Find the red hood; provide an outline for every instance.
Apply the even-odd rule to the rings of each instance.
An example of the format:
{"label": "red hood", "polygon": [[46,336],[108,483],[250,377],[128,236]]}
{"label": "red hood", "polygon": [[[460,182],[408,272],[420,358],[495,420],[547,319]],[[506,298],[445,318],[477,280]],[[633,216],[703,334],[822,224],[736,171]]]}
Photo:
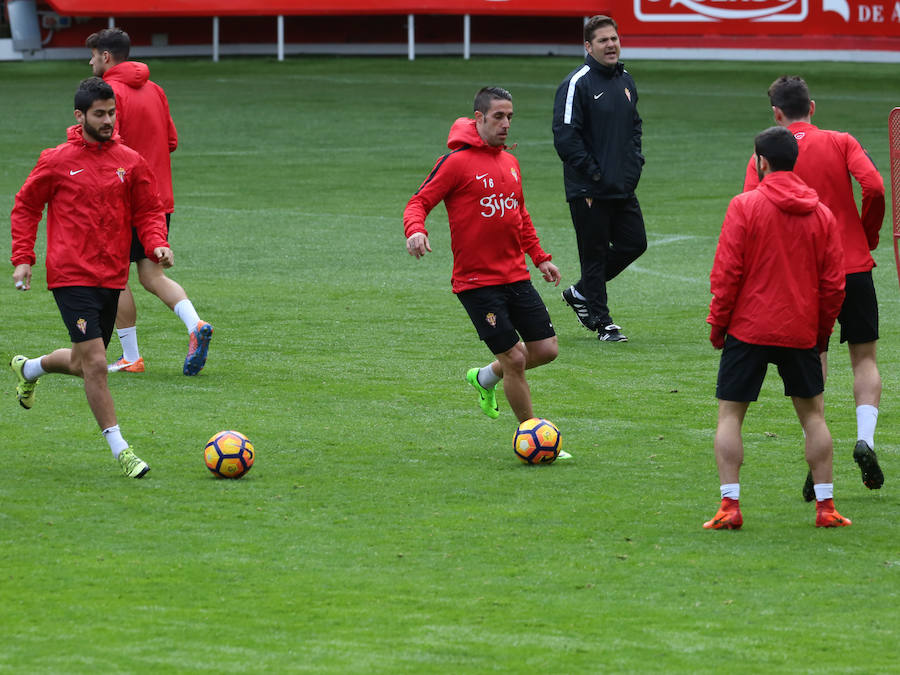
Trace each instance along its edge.
{"label": "red hood", "polygon": [[477,132],[475,120],[471,118],[460,117],[452,125],[448,137],[447,145],[449,149],[455,150],[465,146],[488,149],[499,152],[507,146],[495,147],[487,145]]}
{"label": "red hood", "polygon": [[[89,143],[84,140],[82,125],[76,124],[67,128],[67,142],[76,145],[94,146],[99,147],[104,144],[98,143]],[[113,142],[121,142],[121,136],[115,132],[111,140]]]}
{"label": "red hood", "polygon": [[140,62],[126,61],[114,66],[104,73],[103,79],[107,81],[112,80],[125,84],[132,88],[137,89],[143,86],[149,79],[149,67],[145,64]]}
{"label": "red hood", "polygon": [[794,173],[790,171],[777,171],[768,174],[764,177],[758,188],[766,197],[780,209],[789,213],[798,214],[804,214],[812,212],[819,203],[819,198],[816,192],[805,183]]}

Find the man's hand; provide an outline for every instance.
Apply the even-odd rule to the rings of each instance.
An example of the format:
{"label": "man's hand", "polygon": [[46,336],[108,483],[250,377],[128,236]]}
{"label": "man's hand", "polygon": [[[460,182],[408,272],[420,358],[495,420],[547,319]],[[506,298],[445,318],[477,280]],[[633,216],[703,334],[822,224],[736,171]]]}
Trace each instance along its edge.
{"label": "man's hand", "polygon": [[726,328],[719,326],[711,325],[710,334],[710,341],[715,349],[723,349],[726,335]]}
{"label": "man's hand", "polygon": [[174,253],[169,247],[158,247],[154,249],[154,253],[160,265],[164,268],[171,268],[174,264]]}
{"label": "man's hand", "polygon": [[406,242],[406,247],[410,255],[414,256],[417,259],[425,255],[426,252],[432,252],[427,235],[421,232],[417,232],[409,236]]}
{"label": "man's hand", "polygon": [[31,287],[31,282],[32,274],[31,265],[26,263],[15,266],[13,274],[14,285],[17,290],[28,291]]}
{"label": "man's hand", "polygon": [[541,272],[545,281],[550,282],[555,282],[555,286],[558,286],[561,280],[561,276],[559,270],[553,263],[548,260],[541,263],[538,268]]}

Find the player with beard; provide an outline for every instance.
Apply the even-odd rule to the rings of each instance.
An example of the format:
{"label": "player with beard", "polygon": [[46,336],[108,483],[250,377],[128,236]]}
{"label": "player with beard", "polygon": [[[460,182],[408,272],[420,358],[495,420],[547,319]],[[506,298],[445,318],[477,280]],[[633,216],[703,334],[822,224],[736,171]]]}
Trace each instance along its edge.
{"label": "player with beard", "polygon": [[114,132],[116,107],[113,90],[98,77],[83,80],[75,94],[75,124],[67,129],[67,142],[42,152],[37,164],[16,196],[11,216],[13,280],[16,288],[25,292],[31,288],[32,268],[36,261],[34,249],[39,222],[47,205],[47,283],[55,298],[72,345],[33,359],[16,354],[9,364],[17,381],[16,392],[19,403],[25,410],[33,408],[38,379],[49,372],[83,377],[87,400],[102,433],[126,477],[141,478],[150,467],[138,457],[122,436],[107,381],[106,351],[114,325],[119,295],[127,283],[132,227],[136,227],[148,258],[170,268],[175,260],[165,235],[165,216],[152,170],[138,153],[122,144]]}

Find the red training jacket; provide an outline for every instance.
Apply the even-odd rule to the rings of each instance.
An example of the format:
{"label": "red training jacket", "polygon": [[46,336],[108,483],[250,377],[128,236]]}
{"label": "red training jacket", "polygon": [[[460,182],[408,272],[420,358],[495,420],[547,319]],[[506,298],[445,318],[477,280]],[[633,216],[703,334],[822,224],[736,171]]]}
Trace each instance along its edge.
{"label": "red training jacket", "polygon": [[[821,200],[832,212],[838,224],[844,253],[845,274],[869,271],[876,265],[869,251],[877,247],[885,209],[885,190],[883,180],[872,160],[854,137],[846,133],[820,129],[808,122],[794,122],[788,128],[798,141],[799,154],[794,171],[805,183],[815,190]],[[744,184],[745,191],[754,189],[759,183],[755,165],[755,157],[751,157]],[[850,178],[851,174],[859,183],[862,190],[862,219],[858,212]]]}
{"label": "red training jacket", "polygon": [[80,124],[67,129],[67,142],[42,152],[37,164],[17,194],[11,216],[12,248],[11,260],[14,265],[35,263],[34,245],[44,206],[48,204],[46,265],[48,288],[79,286],[121,289],[127,284],[133,225],[137,229],[149,260],[157,260],[152,251],[157,247],[167,247],[165,217],[152,171],[140,155],[114,138],[105,143],[88,143],[84,141]]}
{"label": "red training jacket", "polygon": [[452,151],[438,160],[430,174],[406,205],[403,218],[406,237],[418,232],[428,234],[424,223],[428,213],[442,200],[447,208],[453,257],[452,288],[453,293],[480,287],[505,284],[531,279],[523,253],[528,254],[536,266],[552,257],[543,251],[524,202],[521,173],[517,159],[503,148],[487,145],[477,132],[474,118],[459,118],[451,126],[447,145]]}
{"label": "red training jacket", "polygon": [[172,213],[174,209],[170,154],[177,148],[177,132],[170,114],[168,101],[163,89],[149,78],[149,67],[142,62],[126,61],[113,66],[103,74],[103,78],[113,89],[116,99],[116,129],[123,142],[143,156],[155,174],[160,192],[160,197],[166,213]]}
{"label": "red training jacket", "polygon": [[844,297],[845,276],[839,229],[831,212],[819,199],[815,192],[793,172],[777,171],[766,175],[757,189],[737,195],[730,202],[719,239],[710,279],[713,297],[707,322],[724,329],[735,338],[751,344],[807,349],[816,345],[820,338],[830,336]]}

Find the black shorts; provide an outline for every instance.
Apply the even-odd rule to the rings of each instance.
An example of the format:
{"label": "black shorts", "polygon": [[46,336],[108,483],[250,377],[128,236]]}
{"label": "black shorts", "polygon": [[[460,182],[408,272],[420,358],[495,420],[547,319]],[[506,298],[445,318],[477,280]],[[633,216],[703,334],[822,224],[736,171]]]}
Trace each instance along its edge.
{"label": "black shorts", "polygon": [[846,275],[846,295],[838,319],[840,326],[840,342],[854,344],[866,343],[878,340],[879,336],[878,329],[879,321],[877,300],[871,271]]}
{"label": "black shorts", "polygon": [[[139,238],[136,228],[132,228],[132,237],[130,255],[130,262],[136,262],[147,257],[144,248]],[[166,217],[166,235],[168,238],[168,233],[170,224],[171,214],[167,212]]]}
{"label": "black shorts", "polygon": [[821,362],[817,348],[802,349],[757,345],[745,343],[728,334],[720,362],[715,396],[721,400],[744,402],[756,401],[766,374],[768,363],[775,364],[783,382],[785,396],[804,398],[812,398],[824,392],[824,383]]}
{"label": "black shorts", "polygon": [[494,354],[500,354],[509,350],[522,339],[525,343],[546,339],[556,335],[547,309],[540,296],[530,281],[522,281],[509,284],[481,287],[460,292],[456,295],[465,308],[481,339]]}
{"label": "black shorts", "polygon": [[93,287],[74,286],[51,289],[72,342],[76,343],[98,338],[102,338],[105,346],[109,344],[116,318],[120,290]]}

